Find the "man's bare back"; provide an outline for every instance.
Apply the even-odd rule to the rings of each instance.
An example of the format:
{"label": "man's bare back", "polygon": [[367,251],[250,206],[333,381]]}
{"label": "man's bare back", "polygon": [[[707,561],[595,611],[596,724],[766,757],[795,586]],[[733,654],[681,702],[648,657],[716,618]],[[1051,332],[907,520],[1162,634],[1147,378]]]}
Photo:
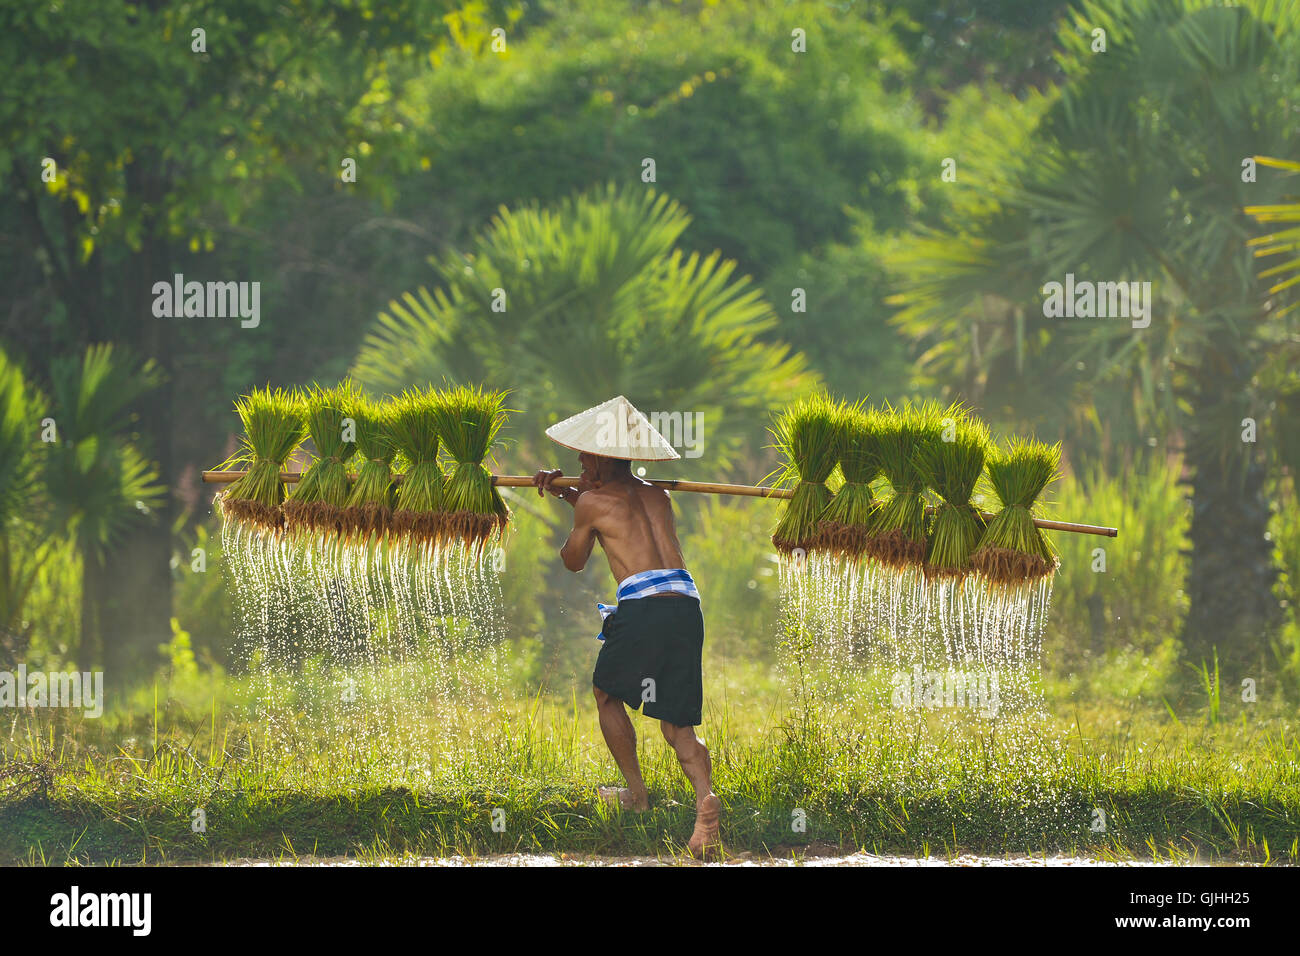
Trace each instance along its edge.
{"label": "man's bare back", "polygon": [[574,527],[560,555],[567,569],[578,571],[586,566],[596,541],[601,543],[616,582],[621,582],[631,575],[647,570],[684,568],[684,559],[676,533],[671,501],[668,492],[625,472],[602,480],[595,464],[588,464],[585,452],[580,458],[583,464],[582,483],[567,494],[553,488],[548,482],[560,471],[539,472],[534,481],[540,490],[545,487],[575,506]]}
{"label": "man's bare back", "polygon": [[569,541],[579,555],[588,532],[600,542],[616,581],[621,582],[631,575],[646,570],[684,567],[684,559],[676,536],[671,502],[667,492],[631,475],[625,480],[614,480],[591,490],[582,496],[575,508],[574,534]]}

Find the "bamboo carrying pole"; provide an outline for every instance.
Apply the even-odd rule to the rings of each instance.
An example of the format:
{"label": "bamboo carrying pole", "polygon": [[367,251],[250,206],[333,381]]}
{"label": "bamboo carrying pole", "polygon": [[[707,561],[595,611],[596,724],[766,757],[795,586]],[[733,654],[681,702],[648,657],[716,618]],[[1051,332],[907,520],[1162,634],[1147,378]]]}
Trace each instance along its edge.
{"label": "bamboo carrying pole", "polygon": [[[643,479],[656,486],[675,491],[786,499],[793,497],[793,490],[768,486],[757,486],[695,481]],[[1043,529],[1117,538],[1117,528],[1035,518],[1033,524]],[[245,475],[245,471],[231,470],[227,471],[204,471],[201,479],[206,483],[227,484]],[[533,487],[532,476],[492,475],[493,484],[502,487]],[[563,476],[554,479],[552,483],[561,486],[574,486],[581,480],[577,477]],[[287,483],[295,483],[301,479],[301,473],[281,472],[281,480]],[[992,513],[982,512],[986,520],[993,517]],[[394,480],[400,482],[402,475],[394,475]],[[933,513],[933,507],[926,510]]]}

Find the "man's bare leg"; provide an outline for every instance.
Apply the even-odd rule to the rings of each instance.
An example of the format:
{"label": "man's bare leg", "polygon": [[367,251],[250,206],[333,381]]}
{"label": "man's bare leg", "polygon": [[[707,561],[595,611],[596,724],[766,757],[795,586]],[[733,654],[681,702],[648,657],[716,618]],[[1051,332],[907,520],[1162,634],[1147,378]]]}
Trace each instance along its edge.
{"label": "man's bare leg", "polygon": [[615,799],[623,809],[641,812],[649,809],[648,794],[643,781],[637,757],[635,731],[622,701],[593,686],[597,706],[600,725],[606,744],[628,784],[627,788],[600,788],[600,797],[612,803]]}
{"label": "man's bare leg", "polygon": [[693,857],[701,858],[718,854],[721,850],[719,819],[721,804],[711,787],[711,760],[707,747],[695,734],[693,727],[674,725],[661,720],[661,728],[665,738],[674,750],[685,774],[692,785],[696,796],[696,818],[694,830],[687,849]]}

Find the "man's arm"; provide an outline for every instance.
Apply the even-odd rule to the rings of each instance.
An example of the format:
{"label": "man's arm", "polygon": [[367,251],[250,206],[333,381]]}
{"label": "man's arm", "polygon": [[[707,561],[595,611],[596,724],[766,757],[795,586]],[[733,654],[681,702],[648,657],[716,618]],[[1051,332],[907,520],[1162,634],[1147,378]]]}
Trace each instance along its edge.
{"label": "man's arm", "polygon": [[560,553],[563,563],[568,570],[576,572],[584,569],[592,553],[597,534],[596,523],[599,507],[593,495],[584,495],[578,497],[574,505],[574,527]]}

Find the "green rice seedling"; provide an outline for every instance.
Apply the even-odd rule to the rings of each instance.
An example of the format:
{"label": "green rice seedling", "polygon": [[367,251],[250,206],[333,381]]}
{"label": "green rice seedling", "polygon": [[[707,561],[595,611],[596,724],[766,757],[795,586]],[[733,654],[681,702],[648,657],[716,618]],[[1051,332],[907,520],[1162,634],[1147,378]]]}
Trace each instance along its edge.
{"label": "green rice seedling", "polygon": [[478,386],[460,385],[438,394],[432,408],[433,417],[444,452],[455,462],[444,485],[442,504],[444,515],[443,535],[449,539],[458,539],[477,549],[493,535],[503,533],[508,523],[510,512],[483,463],[507,417],[504,405],[507,393]]}
{"label": "green rice seedling", "polygon": [[392,533],[415,542],[437,542],[442,536],[445,516],[442,511],[445,477],[437,461],[439,447],[438,414],[438,395],[431,389],[409,388],[393,401],[390,424],[391,437],[406,467],[398,492],[391,527]]}
{"label": "green rice seedling", "polygon": [[978,545],[985,528],[983,515],[969,502],[983,471],[989,440],[988,427],[959,404],[954,404],[943,413],[941,439],[938,443],[928,442],[918,448],[918,463],[925,482],[942,499],[936,508],[930,525],[925,570],[928,577],[961,577],[971,572],[970,557]]}
{"label": "green rice seedling", "polygon": [[935,401],[928,401],[918,404],[909,403],[899,410],[886,406],[880,417],[879,439],[882,470],[890,483],[892,495],[877,511],[872,527],[868,553],[885,564],[899,569],[923,565],[926,552],[926,480],[920,466],[921,449],[942,441],[942,411]]}
{"label": "green rice seedling", "polygon": [[255,389],[235,401],[235,408],[244,427],[240,451],[220,467],[247,464],[247,473],[230,484],[221,496],[222,509],[227,516],[243,523],[267,530],[279,530],[283,524],[282,504],[286,497],[280,472],[306,435],[301,392],[267,388]]}
{"label": "green rice seedling", "polygon": [[782,553],[789,554],[799,547],[807,553],[821,546],[819,519],[832,500],[832,493],[826,484],[836,466],[837,440],[842,419],[841,404],[822,392],[795,401],[778,417],[771,431],[775,439],[775,447],[787,458],[778,483],[797,482],[792,498],[788,501],[772,537],[774,546]]}
{"label": "green rice seedling", "polygon": [[355,453],[356,409],[359,393],[349,379],[327,389],[314,384],[304,395],[305,417],[308,431],[316,450],[316,456],[284,503],[285,528],[292,532],[312,532],[323,531],[341,533],[341,514],[351,492],[346,464]]}
{"label": "green rice seedling", "polygon": [[354,406],[355,434],[359,463],[356,478],[341,516],[342,529],[345,535],[359,537],[380,537],[389,530],[396,496],[392,462],[398,452],[392,434],[392,411],[391,406],[360,396]]}
{"label": "green rice seedling", "polygon": [[822,545],[834,554],[852,559],[859,558],[865,551],[870,540],[870,527],[879,504],[874,498],[870,485],[881,472],[880,445],[880,413],[864,408],[864,399],[854,404],[841,406],[836,427],[836,455],[844,483],[819,517],[819,529]]}
{"label": "green rice seedling", "polygon": [[973,566],[990,582],[1000,585],[1018,584],[1049,576],[1054,573],[1058,563],[1055,552],[1049,541],[1034,524],[1033,506],[1048,484],[1059,478],[1061,447],[1031,440],[1012,440],[1005,450],[991,448],[986,465],[990,483],[1004,509],[990,520],[972,559]]}

